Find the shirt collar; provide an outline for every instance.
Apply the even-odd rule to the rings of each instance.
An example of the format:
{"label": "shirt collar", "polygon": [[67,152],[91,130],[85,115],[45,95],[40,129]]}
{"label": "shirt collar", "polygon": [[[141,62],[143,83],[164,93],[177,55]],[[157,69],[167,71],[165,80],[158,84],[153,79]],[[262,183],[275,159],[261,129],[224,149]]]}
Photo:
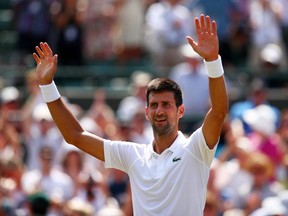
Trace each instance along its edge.
{"label": "shirt collar", "polygon": [[[183,145],[183,143],[185,143],[186,138],[182,132],[180,131],[178,131],[178,135],[174,142],[172,144],[168,149],[173,153]],[[153,139],[148,145],[146,154],[147,154],[148,159],[150,159],[151,158],[153,154],[158,154],[154,151],[153,146]]]}

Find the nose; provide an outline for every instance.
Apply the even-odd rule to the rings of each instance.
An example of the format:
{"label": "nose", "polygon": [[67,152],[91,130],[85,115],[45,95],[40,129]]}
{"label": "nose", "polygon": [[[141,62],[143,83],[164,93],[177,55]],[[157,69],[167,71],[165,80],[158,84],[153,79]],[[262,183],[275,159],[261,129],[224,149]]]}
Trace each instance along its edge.
{"label": "nose", "polygon": [[163,110],[162,106],[158,106],[156,112],[157,115],[159,115],[163,114]]}

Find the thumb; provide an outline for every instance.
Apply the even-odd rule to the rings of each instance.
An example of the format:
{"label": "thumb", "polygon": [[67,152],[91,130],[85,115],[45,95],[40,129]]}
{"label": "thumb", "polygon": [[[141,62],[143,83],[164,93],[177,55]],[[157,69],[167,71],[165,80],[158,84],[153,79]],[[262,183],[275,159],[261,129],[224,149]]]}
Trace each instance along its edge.
{"label": "thumb", "polygon": [[191,36],[186,36],[186,38],[188,42],[195,52],[198,52],[196,51],[197,49],[197,43],[194,42],[193,38],[189,37]]}
{"label": "thumb", "polygon": [[53,57],[53,63],[56,64],[58,63],[58,55],[56,53]]}

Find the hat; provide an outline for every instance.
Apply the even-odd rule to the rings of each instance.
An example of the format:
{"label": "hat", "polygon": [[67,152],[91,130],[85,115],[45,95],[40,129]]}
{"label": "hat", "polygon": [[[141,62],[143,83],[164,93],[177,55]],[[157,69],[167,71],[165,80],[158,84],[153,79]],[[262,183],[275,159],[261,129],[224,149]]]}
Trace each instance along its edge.
{"label": "hat", "polygon": [[67,202],[67,207],[72,211],[77,213],[81,215],[92,215],[92,214],[94,210],[92,205],[87,201],[86,201],[79,197],[74,197]]}
{"label": "hat", "polygon": [[245,163],[247,171],[251,173],[253,173],[257,172],[257,173],[261,172],[262,173],[266,175],[264,176],[270,177],[272,176],[274,171],[274,167],[273,163],[269,157],[265,154],[260,152],[251,152],[249,156]]}
{"label": "hat", "polygon": [[49,110],[46,104],[45,103],[41,103],[37,105],[36,105],[33,111],[32,115],[34,119],[34,120],[39,121],[44,120],[48,121],[52,121],[53,120]]}
{"label": "hat", "polygon": [[19,92],[17,88],[13,86],[8,86],[10,87],[6,87],[2,89],[1,94],[1,99],[2,103],[8,103],[19,99]]}
{"label": "hat", "polygon": [[272,135],[275,131],[276,130],[277,116],[273,109],[268,105],[262,104],[248,110],[243,113],[243,120],[255,131],[263,133],[263,134],[268,136]]}
{"label": "hat", "polygon": [[148,84],[151,80],[151,74],[147,73],[149,72],[142,71],[138,70],[140,71],[134,71],[131,76],[133,85],[139,87],[144,87],[148,85]]}
{"label": "hat", "polygon": [[223,214],[223,216],[245,216],[245,214],[244,210],[236,208],[231,208],[233,209],[226,210]]}
{"label": "hat", "polygon": [[192,47],[188,44],[185,44],[180,47],[180,52],[184,57],[189,58],[201,59],[201,58],[198,53],[195,52]]}
{"label": "hat", "polygon": [[42,192],[37,192],[32,194],[27,197],[28,202],[31,204],[31,210],[34,216],[35,215],[46,215],[50,205],[50,201],[48,196]]}
{"label": "hat", "polygon": [[286,213],[286,209],[281,200],[279,197],[275,196],[276,197],[269,197],[265,198],[262,202],[262,207],[267,210],[268,215],[282,215]]}
{"label": "hat", "polygon": [[269,43],[271,44],[268,44],[262,49],[260,53],[260,58],[261,56],[262,61],[267,62],[272,64],[277,65],[279,64],[281,60],[282,52],[281,47],[280,49],[279,45],[273,43]]}

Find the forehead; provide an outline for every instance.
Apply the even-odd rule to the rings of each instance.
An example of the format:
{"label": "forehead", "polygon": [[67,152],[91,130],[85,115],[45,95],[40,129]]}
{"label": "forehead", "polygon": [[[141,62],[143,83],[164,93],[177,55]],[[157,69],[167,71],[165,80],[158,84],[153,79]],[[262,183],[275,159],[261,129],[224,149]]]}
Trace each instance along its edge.
{"label": "forehead", "polygon": [[173,92],[169,91],[164,91],[166,92],[151,92],[149,96],[149,100],[150,104],[152,102],[175,102],[175,100]]}

